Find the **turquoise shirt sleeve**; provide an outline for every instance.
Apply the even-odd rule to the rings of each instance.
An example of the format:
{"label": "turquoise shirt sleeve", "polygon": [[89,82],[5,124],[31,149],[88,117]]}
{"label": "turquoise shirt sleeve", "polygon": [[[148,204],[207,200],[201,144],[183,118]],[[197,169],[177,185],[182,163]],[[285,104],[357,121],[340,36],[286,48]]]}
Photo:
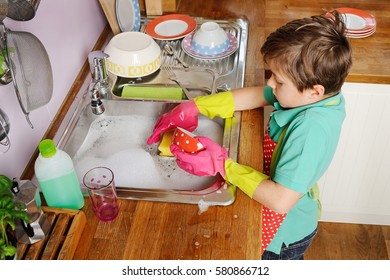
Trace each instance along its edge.
{"label": "turquoise shirt sleeve", "polygon": [[267,86],[264,89],[264,97],[267,102],[271,105],[273,105],[276,101],[277,103],[277,101],[274,95],[271,87]]}

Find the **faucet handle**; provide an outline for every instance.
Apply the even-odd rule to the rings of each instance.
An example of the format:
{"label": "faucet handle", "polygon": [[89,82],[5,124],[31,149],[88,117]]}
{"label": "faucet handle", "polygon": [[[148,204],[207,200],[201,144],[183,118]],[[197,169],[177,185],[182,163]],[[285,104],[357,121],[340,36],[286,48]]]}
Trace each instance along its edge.
{"label": "faucet handle", "polygon": [[105,58],[109,57],[110,56],[102,51],[98,50],[97,51],[93,51],[88,54],[88,59],[92,76],[95,81],[106,82],[107,76],[107,74],[105,64]]}
{"label": "faucet handle", "polygon": [[88,54],[88,60],[91,67],[91,72],[93,69],[93,67],[98,65],[98,62],[100,62],[105,58],[109,57],[109,55],[100,50],[95,50],[97,51],[93,51]]}

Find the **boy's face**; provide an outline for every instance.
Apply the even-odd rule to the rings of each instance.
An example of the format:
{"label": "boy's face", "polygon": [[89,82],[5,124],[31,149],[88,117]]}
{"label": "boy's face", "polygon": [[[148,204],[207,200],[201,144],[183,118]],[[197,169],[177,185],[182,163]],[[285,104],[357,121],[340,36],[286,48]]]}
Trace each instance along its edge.
{"label": "boy's face", "polygon": [[278,70],[274,65],[270,64],[270,68],[272,72],[272,77],[268,80],[267,85],[273,89],[273,92],[281,106],[284,108],[294,108],[307,105],[319,101],[313,99],[311,94],[312,90],[305,90],[302,92],[299,91],[290,78],[285,75]]}

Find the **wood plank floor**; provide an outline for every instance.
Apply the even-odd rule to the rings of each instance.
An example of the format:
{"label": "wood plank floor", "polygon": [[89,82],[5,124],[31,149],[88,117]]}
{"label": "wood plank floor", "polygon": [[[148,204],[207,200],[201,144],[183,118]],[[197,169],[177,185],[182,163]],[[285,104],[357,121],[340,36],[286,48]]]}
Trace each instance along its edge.
{"label": "wood plank floor", "polygon": [[305,255],[305,260],[390,260],[390,226],[365,225],[359,224],[336,223],[320,222],[317,235]]}

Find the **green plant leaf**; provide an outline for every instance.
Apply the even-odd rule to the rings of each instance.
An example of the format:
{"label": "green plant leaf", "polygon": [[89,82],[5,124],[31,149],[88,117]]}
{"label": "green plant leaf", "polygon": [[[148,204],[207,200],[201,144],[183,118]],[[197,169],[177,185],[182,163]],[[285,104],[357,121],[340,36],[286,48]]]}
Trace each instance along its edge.
{"label": "green plant leaf", "polygon": [[12,185],[12,183],[11,179],[4,175],[0,175],[0,189],[9,189],[7,190],[11,189]]}
{"label": "green plant leaf", "polygon": [[13,221],[9,220],[8,219],[7,224],[12,228],[10,229],[15,230],[16,226],[14,221],[12,220]]}
{"label": "green plant leaf", "polygon": [[28,223],[29,222],[29,218],[26,212],[18,210],[16,211],[12,211],[11,215],[15,218],[17,218],[21,219],[26,222]]}
{"label": "green plant leaf", "polygon": [[15,247],[12,245],[5,245],[7,246],[3,246],[2,249],[6,257],[7,256],[13,256],[15,255],[17,251],[16,247]]}

